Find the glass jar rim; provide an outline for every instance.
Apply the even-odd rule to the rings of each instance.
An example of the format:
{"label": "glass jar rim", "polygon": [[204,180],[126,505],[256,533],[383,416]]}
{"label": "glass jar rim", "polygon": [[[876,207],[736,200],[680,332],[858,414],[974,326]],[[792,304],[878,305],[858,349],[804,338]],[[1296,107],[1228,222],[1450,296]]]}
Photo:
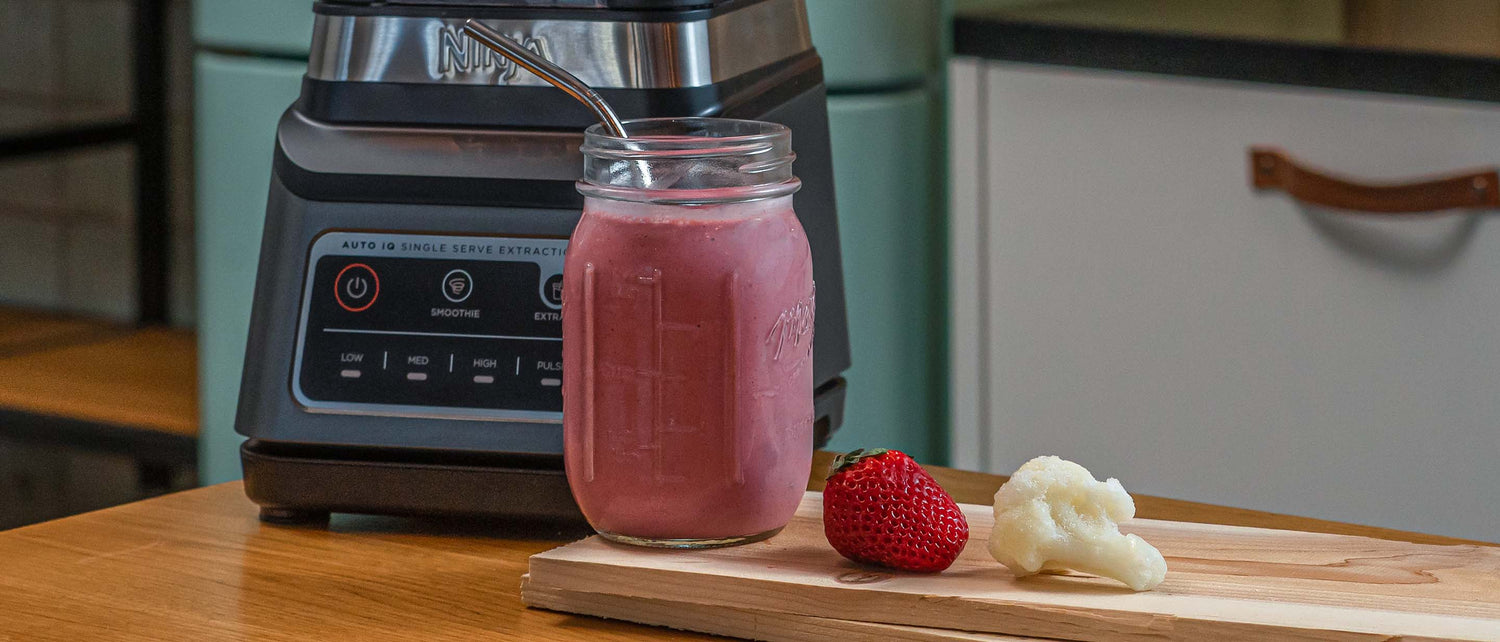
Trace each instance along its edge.
{"label": "glass jar rim", "polygon": [[[632,128],[639,128],[643,126],[676,124],[684,126],[698,125],[709,131],[716,127],[737,127],[760,130],[749,133],[726,135],[700,135],[695,138],[730,143],[749,143],[776,139],[782,137],[790,137],[791,130],[787,126],[774,122],[729,118],[692,116],[688,117],[657,117],[621,120],[626,133],[639,135],[646,132],[632,132]],[[614,136],[607,131],[602,123],[595,123],[584,130],[586,149],[591,141],[607,142],[616,145],[627,142],[637,143],[644,142],[648,145],[662,144],[666,141],[656,141],[649,138],[623,137]]]}
{"label": "glass jar rim", "polygon": [[765,121],[704,117],[665,117],[623,120],[628,137],[613,136],[599,124],[587,128],[581,150],[585,163],[584,178],[577,183],[578,191],[589,197],[669,204],[706,204],[758,200],[791,194],[801,186],[790,168],[796,157],[791,148],[791,129],[784,125]]}
{"label": "glass jar rim", "polygon": [[758,201],[792,195],[801,188],[800,179],[793,178],[784,182],[758,186],[701,190],[664,189],[654,190],[616,187],[599,185],[580,180],[576,182],[576,190],[586,197],[629,202],[689,206]]}

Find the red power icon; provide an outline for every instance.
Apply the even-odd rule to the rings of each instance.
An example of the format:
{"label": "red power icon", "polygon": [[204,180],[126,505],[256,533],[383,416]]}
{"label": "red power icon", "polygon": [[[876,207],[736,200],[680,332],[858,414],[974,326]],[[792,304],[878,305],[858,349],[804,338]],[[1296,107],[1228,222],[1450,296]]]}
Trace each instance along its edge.
{"label": "red power icon", "polygon": [[[335,295],[337,303],[346,310],[352,312],[360,312],[370,307],[375,301],[379,294],[379,281],[378,276],[372,268],[362,263],[354,263],[346,266],[339,272],[335,279]],[[344,283],[344,275],[353,268],[360,268],[368,273],[373,286],[365,281],[364,277],[358,274],[351,276],[348,282]],[[347,288],[349,297],[356,300],[364,298],[365,294],[369,294],[368,300],[358,307],[353,307],[344,301],[344,288]]]}

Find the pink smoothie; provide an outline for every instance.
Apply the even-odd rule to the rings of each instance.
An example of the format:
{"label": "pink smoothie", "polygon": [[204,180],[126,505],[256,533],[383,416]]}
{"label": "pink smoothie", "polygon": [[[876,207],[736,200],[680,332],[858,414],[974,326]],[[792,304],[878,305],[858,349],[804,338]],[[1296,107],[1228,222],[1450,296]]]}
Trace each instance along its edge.
{"label": "pink smoothie", "polygon": [[787,196],[760,201],[696,206],[657,205],[590,198],[571,240],[564,271],[564,424],[566,469],[572,492],[590,523],[602,532],[649,539],[715,539],[755,535],[785,526],[795,511],[806,483],[812,455],[812,336],[814,292],[808,243]]}

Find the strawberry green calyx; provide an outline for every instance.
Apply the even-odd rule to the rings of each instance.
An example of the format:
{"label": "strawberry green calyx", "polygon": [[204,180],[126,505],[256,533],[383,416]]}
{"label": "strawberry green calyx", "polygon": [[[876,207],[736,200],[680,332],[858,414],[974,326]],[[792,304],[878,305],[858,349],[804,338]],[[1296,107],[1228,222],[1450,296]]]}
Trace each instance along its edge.
{"label": "strawberry green calyx", "polygon": [[831,465],[828,476],[830,478],[839,472],[864,460],[880,456],[890,452],[890,449],[880,448],[872,449],[858,449],[836,456]]}

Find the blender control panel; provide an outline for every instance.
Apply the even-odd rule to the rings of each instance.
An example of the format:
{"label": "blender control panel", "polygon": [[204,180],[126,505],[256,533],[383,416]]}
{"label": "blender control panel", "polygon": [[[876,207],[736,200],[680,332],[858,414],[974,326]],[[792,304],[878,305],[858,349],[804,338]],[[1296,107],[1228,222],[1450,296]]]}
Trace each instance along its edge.
{"label": "blender control panel", "polygon": [[553,422],[560,421],[562,408],[561,277],[567,239],[346,232],[328,232],[318,238],[310,250],[292,384],[295,399],[310,411]]}

